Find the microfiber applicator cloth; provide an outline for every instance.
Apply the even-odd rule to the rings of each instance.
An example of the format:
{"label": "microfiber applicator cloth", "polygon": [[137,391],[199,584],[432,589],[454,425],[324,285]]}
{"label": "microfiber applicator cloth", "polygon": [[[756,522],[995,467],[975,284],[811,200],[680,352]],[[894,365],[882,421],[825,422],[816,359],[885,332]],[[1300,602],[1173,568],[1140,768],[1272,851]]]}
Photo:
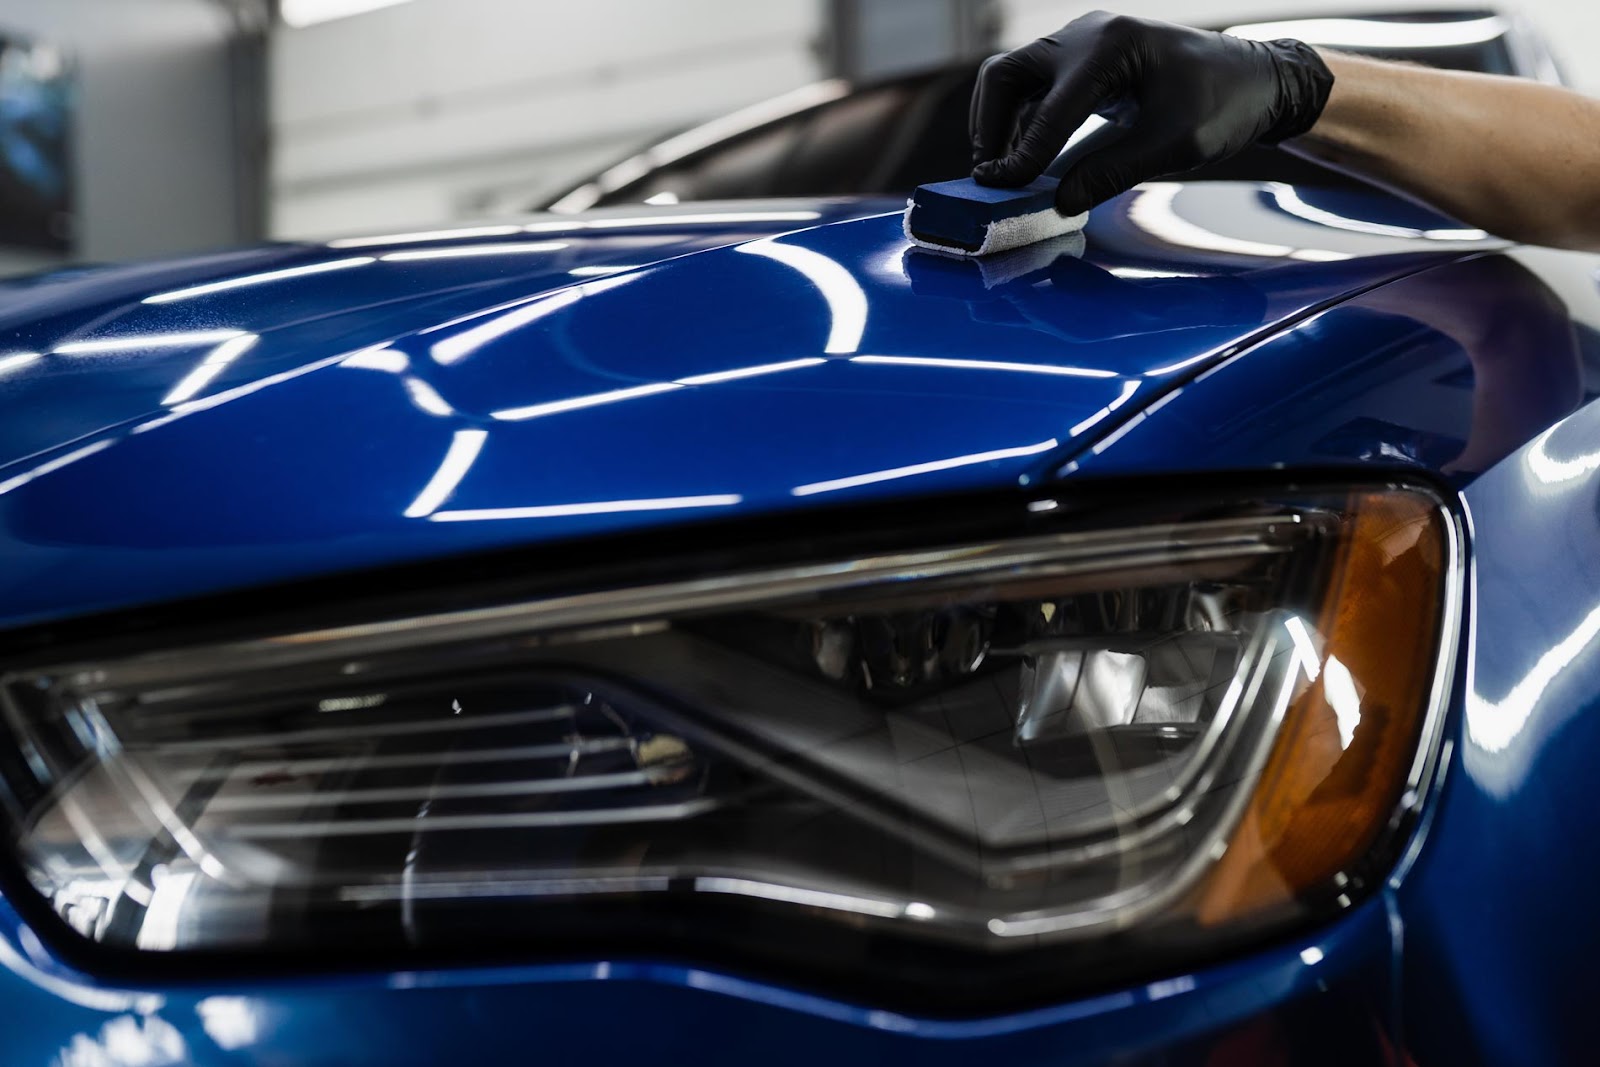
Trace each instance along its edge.
{"label": "microfiber applicator cloth", "polygon": [[1061,178],[1077,161],[1126,134],[1133,112],[1127,108],[1069,145],[1034,182],[1019,188],[986,187],[969,178],[918,186],[909,201],[904,217],[904,233],[915,245],[955,255],[985,256],[1080,231],[1087,222],[1088,215],[1061,216],[1055,209],[1055,194]]}
{"label": "microfiber applicator cloth", "polygon": [[1055,190],[1059,179],[1046,176],[1022,188],[1008,189],[983,186],[969,178],[917,187],[904,214],[904,227],[907,238],[920,246],[956,255],[987,256],[1082,230],[1089,215],[1060,216],[1055,207]]}

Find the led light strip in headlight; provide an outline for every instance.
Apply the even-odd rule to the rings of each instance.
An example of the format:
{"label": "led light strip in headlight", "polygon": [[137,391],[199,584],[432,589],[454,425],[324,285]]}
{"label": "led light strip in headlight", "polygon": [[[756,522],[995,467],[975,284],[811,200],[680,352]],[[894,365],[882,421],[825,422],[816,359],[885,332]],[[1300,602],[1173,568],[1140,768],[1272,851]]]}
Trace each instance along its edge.
{"label": "led light strip in headlight", "polygon": [[456,941],[480,924],[535,941],[650,927],[651,916],[746,908],[759,922],[877,932],[961,951],[1013,949],[1111,934],[1188,940],[1294,920],[1357,892],[1381,865],[1403,798],[1419,784],[1454,636],[1458,548],[1453,522],[1432,495],[1384,489],[1265,499],[1110,528],[1076,528],[1038,516],[1028,537],[807,563],[11,672],[0,681],[6,742],[0,765],[13,849],[54,912],[89,940],[113,948],[187,950]]}

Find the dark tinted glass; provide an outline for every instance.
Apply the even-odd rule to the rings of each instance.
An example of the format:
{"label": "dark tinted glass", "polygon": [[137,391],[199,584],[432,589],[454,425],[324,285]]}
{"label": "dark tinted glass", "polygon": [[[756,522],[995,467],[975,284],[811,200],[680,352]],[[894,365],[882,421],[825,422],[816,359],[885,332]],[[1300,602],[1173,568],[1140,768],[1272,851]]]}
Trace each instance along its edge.
{"label": "dark tinted glass", "polygon": [[[864,88],[835,101],[742,134],[664,166],[637,181],[602,197],[597,206],[635,203],[668,191],[683,201],[789,196],[906,195],[918,185],[961,177],[969,172],[968,106],[976,78],[975,63]],[[1188,180],[1267,180],[1316,185],[1359,185],[1360,181],[1276,149],[1252,149],[1223,163],[1181,176]],[[1505,38],[1451,47],[1400,49],[1345,49],[1384,58],[1444,68],[1507,74],[1519,73]],[[1445,18],[1463,18],[1462,13],[1446,13]]]}

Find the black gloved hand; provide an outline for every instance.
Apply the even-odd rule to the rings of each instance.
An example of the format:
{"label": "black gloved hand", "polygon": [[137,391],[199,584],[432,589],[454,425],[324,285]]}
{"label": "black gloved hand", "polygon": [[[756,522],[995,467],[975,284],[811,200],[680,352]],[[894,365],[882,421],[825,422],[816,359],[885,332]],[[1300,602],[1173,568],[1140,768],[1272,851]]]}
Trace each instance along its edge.
{"label": "black gloved hand", "polygon": [[1146,180],[1179,173],[1226,158],[1255,143],[1274,144],[1310,130],[1327,102],[1334,78],[1319,56],[1303,42],[1287,40],[1264,43],[1145,19],[1095,12],[1076,19],[1056,33],[984,63],[970,110],[976,181],[993,186],[1020,186],[1038,178],[1089,115],[1133,102],[1139,112],[1127,134],[1072,165],[1057,188],[1056,207],[1064,215],[1077,214]]}

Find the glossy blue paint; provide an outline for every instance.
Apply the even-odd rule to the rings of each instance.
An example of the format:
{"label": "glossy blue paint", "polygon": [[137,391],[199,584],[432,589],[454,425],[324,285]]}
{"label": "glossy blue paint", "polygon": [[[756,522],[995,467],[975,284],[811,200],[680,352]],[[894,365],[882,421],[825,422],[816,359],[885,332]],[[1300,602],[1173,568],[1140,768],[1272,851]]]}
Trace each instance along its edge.
{"label": "glossy blue paint", "polygon": [[1434,472],[1464,484],[1582,404],[1586,390],[1583,357],[1569,309],[1545,281],[1506,255],[1488,254],[1419,273],[1354,298],[1269,339],[1254,350],[1207,368],[1166,398],[1158,412],[1135,416],[1087,454],[1067,464],[1067,469],[1099,476],[1166,470],[1207,470],[1368,466]]}
{"label": "glossy blue paint", "polygon": [[[1080,449],[1199,369],[1323,306],[1459,255],[1300,223],[1293,247],[1204,230],[1182,217],[1182,191],[1158,186],[1100,211],[1083,247],[1042,246],[971,264],[908,249],[897,214],[872,215],[882,204],[795,206],[643,216],[538,221],[512,234],[405,237],[318,249],[282,248],[218,263],[89,273],[29,287],[43,315],[27,320],[19,298],[9,312],[16,349],[42,355],[0,366],[5,402],[31,414],[0,431],[0,622],[13,624],[358,567],[716,515],[1012,483]],[[1262,207],[1255,187],[1226,187],[1226,217],[1278,219]],[[1318,245],[1377,240],[1367,256]]]}
{"label": "glossy blue paint", "polygon": [[1590,847],[1595,823],[1593,754],[1600,745],[1600,719],[1594,714],[1600,686],[1600,407],[1590,404],[1494,467],[1464,491],[1473,518],[1476,566],[1475,640],[1462,711],[1455,724],[1446,793],[1415,869],[1399,890],[1406,917],[1406,993],[1411,1039],[1424,1063],[1522,1065],[1589,1062],[1594,1058],[1593,1004],[1600,935],[1590,916],[1600,865]]}
{"label": "glossy blue paint", "polygon": [[146,267],[79,271],[0,287],[0,404],[28,416],[0,421],[0,626],[358,567],[712,516],[1067,477],[1363,464],[1439,472],[1463,483],[1476,520],[1477,639],[1448,721],[1447,775],[1411,864],[1381,893],[1327,928],[1212,968],[1021,1015],[953,1022],[902,1016],[671,961],[594,961],[570,965],[112,987],[70,969],[0,901],[0,1006],[29,1025],[0,1027],[0,1060],[8,1064],[424,1063],[465,1060],[815,1062],[1196,1063],[1401,1063],[1401,1046],[1419,1064],[1582,1062],[1593,935],[1581,924],[1595,863],[1581,846],[1600,627],[1600,410],[1591,405],[1526,445],[1589,396],[1599,306],[1588,259],[1542,260],[1458,242],[1439,222],[1386,198],[1231,184],[1197,187],[1154,184],[1098,211],[1085,238],[974,265],[908,252],[892,203],[848,201],[604,216],[323,247],[286,246]]}

